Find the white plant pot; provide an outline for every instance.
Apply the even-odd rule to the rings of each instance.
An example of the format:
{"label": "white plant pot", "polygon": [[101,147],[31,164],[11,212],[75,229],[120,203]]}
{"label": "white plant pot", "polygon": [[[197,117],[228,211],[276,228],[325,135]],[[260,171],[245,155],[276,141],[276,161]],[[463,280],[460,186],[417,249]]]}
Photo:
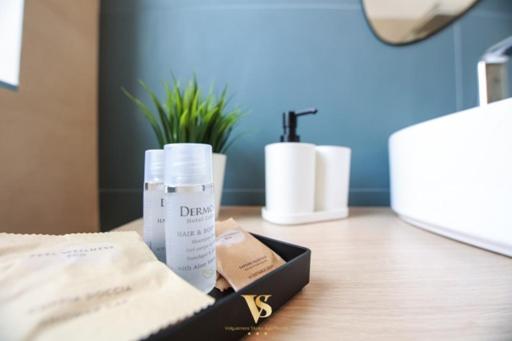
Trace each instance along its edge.
{"label": "white plant pot", "polygon": [[213,177],[215,196],[215,201],[216,217],[218,217],[221,203],[223,188],[225,168],[227,157],[225,154],[213,153]]}

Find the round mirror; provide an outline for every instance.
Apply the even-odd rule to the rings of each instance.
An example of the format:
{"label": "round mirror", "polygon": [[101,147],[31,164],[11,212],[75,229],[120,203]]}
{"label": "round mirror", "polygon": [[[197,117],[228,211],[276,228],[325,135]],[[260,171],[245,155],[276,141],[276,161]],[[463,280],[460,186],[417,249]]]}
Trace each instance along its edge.
{"label": "round mirror", "polygon": [[379,39],[389,44],[400,45],[412,43],[426,38],[442,29],[455,20],[476,4],[480,0],[363,0],[364,11],[368,21],[372,29]]}

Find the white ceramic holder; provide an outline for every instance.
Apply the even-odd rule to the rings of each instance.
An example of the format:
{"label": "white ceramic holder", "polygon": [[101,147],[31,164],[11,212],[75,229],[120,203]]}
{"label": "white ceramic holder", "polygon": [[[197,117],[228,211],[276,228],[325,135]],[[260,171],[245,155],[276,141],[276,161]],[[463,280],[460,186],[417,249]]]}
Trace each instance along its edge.
{"label": "white ceramic holder", "polygon": [[269,211],[264,206],[262,209],[262,215],[263,219],[276,224],[287,225],[303,224],[315,222],[326,221],[331,220],[342,219],[348,216],[349,212],[348,207],[337,210],[331,211],[316,211],[308,213],[288,214],[281,214]]}
{"label": "white ceramic holder", "polygon": [[351,150],[345,147],[335,146],[316,146],[312,144],[291,142],[269,144],[265,148],[266,206],[262,210],[262,217],[267,221],[278,224],[299,224],[346,218],[349,214],[348,201]]}
{"label": "white ceramic holder", "polygon": [[315,196],[315,211],[339,211],[340,209],[348,207],[348,200],[350,173],[350,164],[351,152],[350,148],[339,146],[316,146],[316,173]]}

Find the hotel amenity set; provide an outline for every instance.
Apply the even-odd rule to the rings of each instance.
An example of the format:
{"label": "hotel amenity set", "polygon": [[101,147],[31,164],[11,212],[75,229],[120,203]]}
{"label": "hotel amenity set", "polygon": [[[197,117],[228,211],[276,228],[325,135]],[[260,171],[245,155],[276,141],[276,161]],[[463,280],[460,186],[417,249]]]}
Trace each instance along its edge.
{"label": "hotel amenity set", "polygon": [[[262,245],[256,238],[241,229],[233,219],[219,223],[215,229],[215,212],[212,167],[212,153],[210,145],[189,143],[167,144],[163,150],[147,150],[145,160],[144,209],[144,240],[162,262],[166,262],[170,269],[201,291],[208,293],[214,288],[217,278],[221,284],[217,287],[223,290],[227,287],[226,282],[235,289],[241,289],[240,283],[247,284],[283,264],[283,260],[276,254]],[[225,269],[234,269],[232,273]]]}
{"label": "hotel amenity set", "polygon": [[[68,337],[100,340],[180,337],[189,338],[217,337],[224,339],[237,339],[285,303],[309,282],[310,253],[308,249],[248,233],[233,218],[216,223],[215,194],[213,186],[212,149],[209,144],[187,143],[166,144],[163,150],[147,150],[145,156],[143,207],[143,240],[134,232],[117,232],[64,235],[60,236],[0,234],[0,267],[9,269],[7,275],[0,276],[5,283],[0,299],[9,303],[0,305],[2,338],[6,340],[27,339],[49,340]],[[296,131],[298,116],[316,113],[316,109],[302,112],[290,112],[283,114],[284,133],[280,142],[266,146],[267,207],[261,212],[264,218],[275,223],[290,224],[345,217],[348,213],[347,204],[350,150],[343,147],[330,147],[301,143]],[[261,294],[269,309],[265,314],[255,314],[250,301]],[[24,294],[18,299],[20,284],[21,277]]]}

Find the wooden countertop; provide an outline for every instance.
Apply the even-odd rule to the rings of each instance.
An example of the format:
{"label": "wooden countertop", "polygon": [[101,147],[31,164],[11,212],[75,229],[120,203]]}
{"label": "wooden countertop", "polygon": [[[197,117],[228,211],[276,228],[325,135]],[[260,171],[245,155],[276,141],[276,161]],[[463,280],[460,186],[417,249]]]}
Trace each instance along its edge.
{"label": "wooden countertop", "polygon": [[[401,221],[389,208],[351,208],[350,217],[344,220],[296,226],[281,226],[262,221],[258,207],[229,207],[222,210],[220,219],[234,217],[246,230],[281,240],[305,246],[312,250],[311,283],[263,324],[268,331],[267,335],[251,335],[252,340],[311,340],[324,339],[352,340],[356,339],[423,340],[443,339],[484,340],[512,340],[512,259],[473,247],[421,230]],[[122,230],[141,230],[141,220],[122,226]]]}

